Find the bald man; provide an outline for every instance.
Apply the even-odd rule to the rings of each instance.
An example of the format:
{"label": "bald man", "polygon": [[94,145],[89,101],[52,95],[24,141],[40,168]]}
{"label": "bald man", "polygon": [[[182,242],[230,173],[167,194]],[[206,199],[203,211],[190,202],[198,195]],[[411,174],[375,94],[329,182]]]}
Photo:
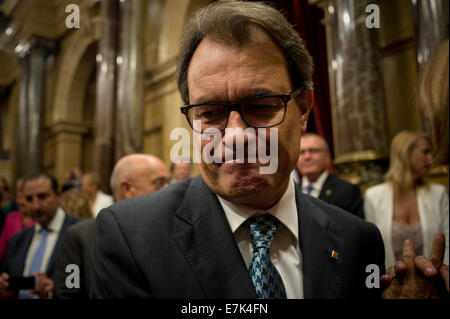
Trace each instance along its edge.
{"label": "bald man", "polygon": [[[95,219],[90,219],[79,223],[78,227],[72,227],[68,229],[61,246],[61,250],[56,263],[54,289],[54,294],[57,299],[85,299],[89,298],[89,290],[90,284],[89,271],[90,249],[95,226]],[[165,164],[156,156],[144,154],[131,154],[120,159],[116,164],[111,175],[110,184],[116,202],[124,200],[132,197],[154,192],[168,185],[169,173]],[[78,265],[78,269],[72,268],[68,273],[65,268],[70,264]]]}
{"label": "bald man", "polygon": [[138,154],[132,154],[121,158],[116,164],[113,170],[110,182],[114,198],[116,202],[125,199],[153,192],[165,187],[168,185],[169,175],[166,165],[157,157],[152,155]]}

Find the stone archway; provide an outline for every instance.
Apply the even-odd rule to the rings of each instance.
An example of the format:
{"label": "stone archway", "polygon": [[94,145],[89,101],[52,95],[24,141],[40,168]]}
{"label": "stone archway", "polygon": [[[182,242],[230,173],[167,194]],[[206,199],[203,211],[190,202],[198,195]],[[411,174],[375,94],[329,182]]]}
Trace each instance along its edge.
{"label": "stone archway", "polygon": [[[87,51],[93,44],[98,42],[100,35],[98,26],[95,25],[85,30],[80,28],[74,32],[72,37],[62,51],[63,56],[60,63],[61,67],[56,78],[55,95],[52,120],[53,124],[60,122],[80,122],[82,118],[81,110],[79,114],[75,113],[69,98],[74,96],[73,90],[82,91],[86,89],[76,85],[78,84],[74,82],[78,79],[83,78],[83,74],[79,73],[79,69],[89,62],[85,61]],[[76,103],[83,103],[77,100]]]}
{"label": "stone archway", "polygon": [[[89,28],[83,31],[76,30],[65,46],[63,43],[62,54],[59,71],[56,77],[55,94],[50,132],[54,146],[53,165],[53,172],[59,181],[63,181],[65,173],[75,166],[82,167],[86,160],[85,152],[89,152],[90,148],[84,146],[93,144],[85,139],[93,139],[92,128],[92,122],[86,120],[86,102],[93,99],[87,99],[88,88],[92,86],[92,78],[95,83],[96,61],[96,57],[99,37],[98,28]],[[92,103],[87,107],[95,107]],[[90,112],[92,118],[94,112]]]}

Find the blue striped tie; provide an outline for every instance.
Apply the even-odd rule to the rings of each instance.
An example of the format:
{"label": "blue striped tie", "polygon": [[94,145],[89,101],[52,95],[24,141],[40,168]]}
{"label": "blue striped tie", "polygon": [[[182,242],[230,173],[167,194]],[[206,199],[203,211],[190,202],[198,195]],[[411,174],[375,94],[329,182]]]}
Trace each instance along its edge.
{"label": "blue striped tie", "polygon": [[306,190],[308,195],[310,195],[312,190],[313,190],[313,187],[310,183],[308,186],[307,184]]}
{"label": "blue striped tie", "polygon": [[[40,231],[42,237],[38,247],[34,255],[28,272],[28,276],[30,276],[35,273],[40,272],[42,261],[46,247],[48,230],[42,228]],[[28,293],[28,290],[20,290],[19,294],[19,298],[22,299],[34,299],[36,295]]]}
{"label": "blue striped tie", "polygon": [[279,222],[276,218],[269,214],[263,214],[251,218],[246,222],[249,226],[250,230],[250,235],[254,250],[252,259],[249,270],[257,295],[259,299],[286,299],[286,294],[284,285],[280,275],[270,259],[270,247],[278,226]]}

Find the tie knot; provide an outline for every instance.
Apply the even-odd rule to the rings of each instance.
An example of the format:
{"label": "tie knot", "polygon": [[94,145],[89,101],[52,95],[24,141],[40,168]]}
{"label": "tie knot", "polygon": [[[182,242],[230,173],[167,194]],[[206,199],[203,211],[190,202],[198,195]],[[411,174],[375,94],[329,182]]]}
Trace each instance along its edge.
{"label": "tie knot", "polygon": [[276,218],[269,214],[263,214],[250,218],[247,222],[250,229],[250,235],[253,246],[255,250],[262,247],[266,248],[270,248],[272,241],[277,229],[279,222]]}
{"label": "tie knot", "polygon": [[313,187],[310,183],[309,186],[308,184],[306,188],[307,194],[310,194],[313,189]]}

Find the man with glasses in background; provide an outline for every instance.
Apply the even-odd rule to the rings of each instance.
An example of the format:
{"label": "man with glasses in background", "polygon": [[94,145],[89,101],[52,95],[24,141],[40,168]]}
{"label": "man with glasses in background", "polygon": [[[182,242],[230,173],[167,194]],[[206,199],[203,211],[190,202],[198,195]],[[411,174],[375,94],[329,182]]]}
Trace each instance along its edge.
{"label": "man with glasses in background", "polygon": [[[303,194],[290,176],[299,158],[301,134],[305,132],[307,120],[312,104],[312,60],[297,33],[279,12],[270,6],[259,2],[217,1],[198,11],[185,28],[177,67],[177,84],[185,104],[181,109],[192,127],[200,136],[202,159],[199,164],[200,176],[173,185],[156,193],[123,201],[103,210],[97,220],[91,259],[91,297],[98,298],[347,298],[381,297],[381,290],[366,287],[366,267],[370,264],[378,265],[384,274],[384,254],[382,238],[375,226],[324,202]],[[254,162],[247,154],[252,142],[259,149],[275,146],[276,152],[271,154],[277,162],[277,171],[267,174],[260,172],[267,165],[261,162],[260,153]],[[208,159],[210,143],[219,136],[222,152]],[[248,129],[255,129],[257,139],[249,134],[243,134]],[[232,158],[227,158],[226,151],[232,151]],[[245,154],[242,159],[237,156],[242,150]],[[204,133],[209,131],[215,131],[214,135]]]}
{"label": "man with glasses in background", "polygon": [[307,133],[301,136],[300,155],[294,175],[294,179],[297,179],[296,173],[300,173],[301,179],[296,180],[304,193],[323,200],[328,203],[339,207],[361,218],[364,218],[363,203],[360,189],[356,186],[333,175],[329,175],[328,169],[331,168],[331,157],[327,143],[321,136],[311,133]]}

